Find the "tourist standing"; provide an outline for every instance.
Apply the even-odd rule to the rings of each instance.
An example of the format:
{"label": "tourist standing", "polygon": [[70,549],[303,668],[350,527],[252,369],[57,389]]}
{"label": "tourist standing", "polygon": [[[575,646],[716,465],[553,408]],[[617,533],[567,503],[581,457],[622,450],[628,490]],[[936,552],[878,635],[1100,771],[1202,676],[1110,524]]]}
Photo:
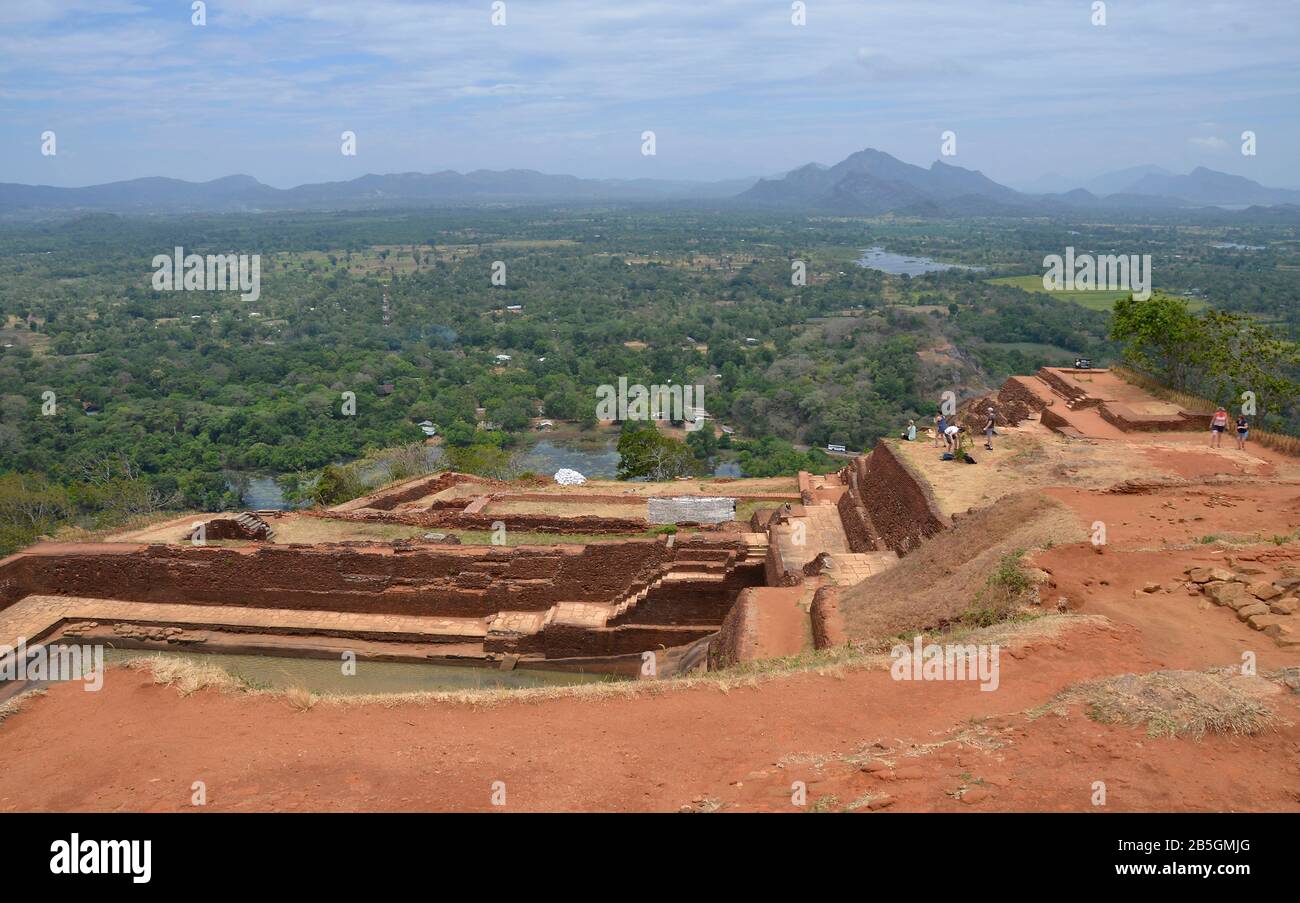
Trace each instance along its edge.
{"label": "tourist standing", "polygon": [[1223,434],[1226,429],[1229,417],[1226,409],[1220,406],[1213,416],[1211,426],[1211,447],[1216,448],[1220,448]]}

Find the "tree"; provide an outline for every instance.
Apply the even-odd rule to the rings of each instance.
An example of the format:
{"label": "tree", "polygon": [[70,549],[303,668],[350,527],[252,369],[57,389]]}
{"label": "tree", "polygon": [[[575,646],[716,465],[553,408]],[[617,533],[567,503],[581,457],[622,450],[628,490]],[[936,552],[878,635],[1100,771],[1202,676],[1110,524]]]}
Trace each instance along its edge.
{"label": "tree", "polygon": [[651,481],[662,481],[699,472],[699,465],[691,451],[686,445],[660,433],[653,426],[624,431],[617,444],[620,457],[617,478],[624,480],[647,476]]}
{"label": "tree", "polygon": [[1205,337],[1198,319],[1188,311],[1186,301],[1157,293],[1144,300],[1139,300],[1130,295],[1115,302],[1110,337],[1124,344],[1124,357],[1139,368],[1148,372],[1177,389],[1188,391],[1190,375],[1194,372]]}
{"label": "tree", "polygon": [[364,490],[354,471],[348,467],[330,464],[323,468],[312,494],[313,501],[321,505],[334,505],[358,497]]}
{"label": "tree", "polygon": [[1271,329],[1246,316],[1216,310],[1207,312],[1201,320],[1201,328],[1204,338],[1197,356],[1203,366],[1201,380],[1204,386],[1203,393],[1213,400],[1226,403],[1235,409],[1249,393],[1254,397],[1260,417],[1276,422],[1281,420],[1287,410],[1295,406],[1300,395],[1300,385],[1293,376],[1300,370],[1300,354],[1295,343],[1283,340]]}
{"label": "tree", "polygon": [[446,456],[447,468],[454,471],[495,479],[506,480],[515,478],[520,473],[519,456],[508,452],[494,445],[480,444],[468,446],[448,448]]}
{"label": "tree", "polygon": [[686,444],[693,452],[697,459],[706,461],[714,455],[718,448],[717,439],[711,426],[706,422],[701,428],[687,434]]}

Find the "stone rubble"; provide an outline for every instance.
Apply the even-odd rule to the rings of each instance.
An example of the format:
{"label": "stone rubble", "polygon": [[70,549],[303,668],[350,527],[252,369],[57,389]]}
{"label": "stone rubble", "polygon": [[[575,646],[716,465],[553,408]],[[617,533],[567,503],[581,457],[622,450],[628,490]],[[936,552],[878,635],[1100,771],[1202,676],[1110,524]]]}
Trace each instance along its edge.
{"label": "stone rubble", "polygon": [[1232,610],[1238,619],[1273,639],[1280,647],[1300,647],[1300,625],[1295,614],[1300,605],[1296,592],[1300,587],[1300,576],[1286,575],[1270,581],[1262,568],[1242,564],[1231,569],[1195,567],[1185,570],[1189,595],[1201,594],[1213,604]]}

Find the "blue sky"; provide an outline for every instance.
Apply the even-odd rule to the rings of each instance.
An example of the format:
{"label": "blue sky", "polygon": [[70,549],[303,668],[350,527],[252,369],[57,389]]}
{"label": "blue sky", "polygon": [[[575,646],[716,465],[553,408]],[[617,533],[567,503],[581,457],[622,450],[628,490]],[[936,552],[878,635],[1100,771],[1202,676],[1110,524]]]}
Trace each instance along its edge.
{"label": "blue sky", "polygon": [[[278,187],[384,172],[525,168],[595,177],[723,178],[779,173],[810,161],[832,163],[867,145],[923,165],[939,157],[941,132],[956,132],[958,156],[946,160],[1018,186],[1051,172],[1073,184],[1098,173],[1148,162],[1183,172],[1200,165],[1245,175],[1270,185],[1300,187],[1300,20],[1294,0],[1109,0],[1105,26],[1092,25],[1092,0],[806,0],[806,26],[792,25],[791,0],[505,0],[506,26],[492,26],[492,0],[207,0],[207,26],[191,25],[191,0],[0,0],[0,181],[77,186],[156,174],[199,181],[244,172]],[[343,130],[358,134],[357,157],[338,152]],[[1243,130],[1257,133],[1257,156],[1239,153]],[[59,154],[42,157],[40,135],[56,132]],[[657,155],[639,153],[644,130],[656,132]]]}

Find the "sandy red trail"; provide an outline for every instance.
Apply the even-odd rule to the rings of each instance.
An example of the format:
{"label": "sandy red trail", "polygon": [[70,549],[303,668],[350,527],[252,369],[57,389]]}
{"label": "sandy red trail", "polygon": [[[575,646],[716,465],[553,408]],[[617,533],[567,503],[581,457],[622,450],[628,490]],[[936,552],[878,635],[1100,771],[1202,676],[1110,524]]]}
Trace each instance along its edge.
{"label": "sandy red trail", "polygon": [[[1085,808],[1089,799],[1078,787],[1102,768],[1125,786],[1125,808],[1298,808],[1300,736],[1293,727],[1257,738],[1151,741],[1139,730],[1100,726],[1078,715],[1029,722],[1001,716],[1041,704],[1068,683],[1108,674],[1150,670],[1157,665],[1131,630],[1087,626],[1003,659],[1000,691],[982,694],[974,684],[934,683],[899,686],[883,671],[848,671],[841,677],[804,674],[728,692],[705,688],[597,702],[564,699],[481,708],[451,705],[317,707],[299,714],[280,701],[203,692],[186,699],[135,672],[113,670],[100,694],[61,684],[0,726],[7,766],[0,774],[0,810],[182,810],[190,808],[191,784],[203,780],[212,811],[282,810],[490,810],[491,784],[505,781],[508,810],[673,810],[705,797],[735,808],[789,809],[789,782],[805,779],[814,798],[820,793],[857,794],[888,783],[897,808],[969,807],[949,796],[957,773],[983,770],[1003,783],[978,804],[982,808]],[[1013,726],[1009,745],[991,754],[946,747],[889,782],[834,762],[820,771],[804,757],[845,755],[883,737],[891,748],[938,740],[974,716]]]}

